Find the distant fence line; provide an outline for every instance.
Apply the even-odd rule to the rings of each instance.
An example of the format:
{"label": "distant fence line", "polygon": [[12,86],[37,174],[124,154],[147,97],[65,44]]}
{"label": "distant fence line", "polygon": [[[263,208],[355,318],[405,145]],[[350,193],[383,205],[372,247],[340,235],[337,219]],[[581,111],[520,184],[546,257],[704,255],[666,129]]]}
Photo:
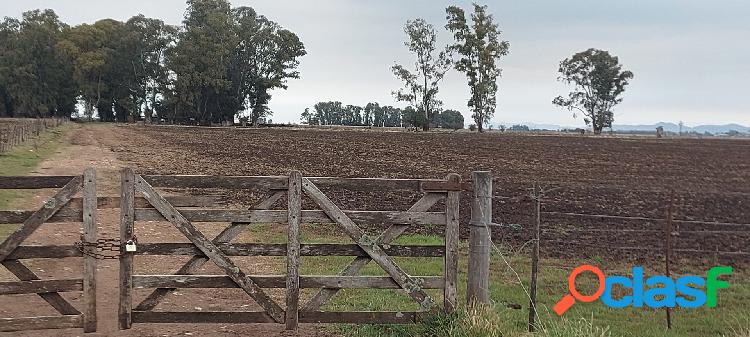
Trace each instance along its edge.
{"label": "distant fence line", "polygon": [[69,118],[60,118],[56,117],[52,118],[27,119],[23,118],[7,118],[0,119],[0,153],[4,153],[17,146],[37,136],[42,132],[50,128],[56,127],[69,121]]}

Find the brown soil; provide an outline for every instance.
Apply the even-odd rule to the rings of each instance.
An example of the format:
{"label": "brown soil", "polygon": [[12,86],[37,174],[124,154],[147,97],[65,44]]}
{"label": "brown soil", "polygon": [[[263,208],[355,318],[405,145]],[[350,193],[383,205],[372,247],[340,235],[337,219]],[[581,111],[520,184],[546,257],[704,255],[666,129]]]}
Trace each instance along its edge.
{"label": "brown soil", "polygon": [[[283,325],[259,324],[134,324],[132,329],[120,332],[117,327],[118,293],[118,260],[103,260],[99,262],[97,290],[98,316],[98,332],[87,336],[266,336],[288,336],[297,335],[284,332]],[[87,167],[97,168],[99,195],[119,195],[119,171],[125,167],[122,161],[113,153],[108,145],[122,141],[121,135],[112,132],[121,130],[110,125],[77,125],[65,137],[67,145],[41,164],[33,175],[79,175]],[[259,307],[246,294],[236,290],[196,289],[175,292],[158,306],[156,310],[173,311],[260,311]],[[15,317],[58,314],[36,295],[0,296],[0,317]],[[80,239],[80,224],[45,224],[24,243],[29,244],[72,244]],[[81,269],[80,258],[58,260],[31,260],[27,265],[42,278],[80,278]],[[188,242],[183,236],[168,224],[154,222],[136,226],[141,240],[153,242]],[[174,272],[187,258],[152,258],[136,262],[136,272],[168,274]],[[106,238],[117,238],[119,234],[119,210],[99,210],[99,236]],[[251,274],[273,274],[278,270],[277,261],[255,258],[235,262]],[[11,336],[83,336],[81,329],[65,330],[35,331],[0,334]],[[303,324],[298,332],[298,336],[331,336],[319,326]],[[23,205],[27,209],[34,209],[55,191],[44,190]],[[200,227],[207,236],[216,235],[223,227],[218,224],[206,224]],[[62,295],[81,308],[80,293]],[[202,273],[209,274],[219,274],[218,269],[209,262]],[[149,292],[136,289],[134,302],[138,303]],[[283,293],[276,291],[270,294],[283,304]],[[0,279],[9,279],[7,273],[0,273]]]}
{"label": "brown soil", "polygon": [[[294,168],[309,176],[380,177],[405,178],[441,178],[454,171],[469,180],[472,170],[492,170],[494,175],[495,194],[520,200],[496,199],[493,218],[496,223],[522,225],[522,230],[496,229],[493,235],[500,241],[513,245],[521,245],[530,239],[532,205],[526,197],[533,182],[538,181],[547,187],[563,187],[547,196],[542,207],[546,211],[663,218],[669,195],[676,200],[676,219],[716,221],[750,225],[750,141],[727,139],[659,139],[648,137],[630,138],[503,134],[499,133],[396,132],[356,130],[196,128],[192,127],[116,126],[109,145],[118,157],[145,174],[284,175]],[[611,247],[635,246],[659,248],[663,243],[662,222],[609,220],[543,215],[543,254],[565,257],[607,256],[620,258],[624,253]],[[679,249],[746,251],[750,243],[750,226],[719,226],[695,224],[680,224],[679,231],[719,231],[723,232],[681,233],[674,245]],[[356,194],[342,191],[335,201],[355,209],[400,209],[414,200],[414,195],[381,191]],[[468,223],[470,194],[466,193],[462,199],[462,224]],[[591,229],[648,230],[653,232],[624,232],[586,231]],[[725,256],[727,263],[737,262],[741,256]],[[632,256],[643,257],[651,254],[637,251]],[[570,243],[588,243],[595,247],[582,247]]]}

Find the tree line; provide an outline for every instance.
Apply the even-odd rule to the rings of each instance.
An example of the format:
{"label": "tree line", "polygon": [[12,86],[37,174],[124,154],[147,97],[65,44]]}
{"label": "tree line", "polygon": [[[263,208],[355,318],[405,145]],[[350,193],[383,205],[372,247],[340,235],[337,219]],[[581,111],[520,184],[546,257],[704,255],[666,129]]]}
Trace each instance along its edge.
{"label": "tree line", "polygon": [[155,118],[174,123],[219,123],[234,120],[235,116],[245,113],[252,123],[272,114],[268,106],[273,88],[286,89],[288,79],[298,78],[299,59],[307,53],[297,35],[248,7],[232,8],[227,0],[188,0],[186,13],[181,26],[171,26],[160,20],[138,15],[124,22],[108,19],[72,27],[62,22],[52,9],[24,12],[21,19],[5,18],[0,24],[0,117],[23,117],[72,116],[80,105],[84,115],[90,117],[96,112],[102,121],[150,120]]}
{"label": "tree line", "polygon": [[[286,89],[288,80],[299,78],[298,66],[306,51],[298,36],[249,7],[232,7],[227,0],[188,0],[184,20],[180,26],[169,25],[160,20],[139,15],[123,22],[111,19],[73,26],[66,24],[51,9],[24,12],[21,19],[7,18],[0,22],[0,117],[30,117],[71,116],[81,110],[86,118],[97,114],[102,121],[163,120],[169,123],[205,124],[232,122],[237,118],[256,124],[272,114],[269,105],[273,89]],[[440,82],[451,69],[465,74],[470,91],[467,103],[473,123],[480,132],[488,125],[497,108],[498,79],[503,75],[498,61],[509,53],[510,43],[501,39],[501,30],[486,6],[474,4],[471,14],[456,6],[446,8],[445,30],[452,35],[452,42],[443,48],[437,48],[437,29],[423,19],[408,20],[404,27],[405,45],[414,57],[413,66],[396,63],[389,69],[404,85],[391,93],[395,100],[409,106],[403,109],[371,103],[363,107],[323,101],[303,114],[302,119],[309,124],[344,125],[433,127],[456,128],[463,117],[456,110],[444,110],[438,95]],[[617,57],[606,51],[591,48],[560,62],[558,80],[575,87],[567,96],[553,99],[553,104],[584,116],[584,120],[598,134],[614,121],[614,110],[634,73],[623,69]]]}
{"label": "tree line", "polygon": [[[493,116],[497,108],[498,80],[503,72],[497,62],[509,53],[510,43],[501,39],[501,30],[486,6],[473,4],[473,13],[468,14],[461,7],[453,6],[446,8],[446,30],[453,35],[453,42],[441,49],[437,45],[437,32],[434,26],[421,18],[407,21],[403,29],[407,37],[404,43],[415,59],[413,68],[397,63],[390,68],[392,72],[404,85],[391,93],[397,101],[406,103],[410,106],[401,113],[401,124],[427,129],[445,123],[445,113],[449,111],[449,123],[458,122],[452,116],[453,110],[442,111],[442,101],[438,98],[439,84],[449,70],[454,69],[466,75],[471,97],[467,101],[473,123],[470,128],[482,132]],[[551,103],[574,112],[574,119],[580,112],[584,117],[585,123],[591,126],[595,134],[600,134],[604,128],[611,127],[614,117],[613,108],[623,100],[622,95],[633,76],[632,72],[623,70],[618,58],[606,51],[590,48],[560,62],[558,80],[575,87],[566,97],[558,96]],[[332,102],[328,102],[313,112],[305,110],[302,118],[309,124],[331,124],[354,125],[361,123],[371,126],[367,112],[363,117],[357,117],[360,111],[351,106],[341,107]],[[390,118],[390,124],[395,124],[398,118]],[[520,125],[510,128],[524,130]]]}
{"label": "tree line", "polygon": [[[363,107],[354,105],[346,105],[338,101],[328,101],[315,104],[312,111],[307,107],[301,115],[301,122],[310,125],[334,125],[357,126],[386,127],[423,127],[425,117],[414,108],[410,106],[403,109],[387,105],[381,106],[378,102],[370,103]],[[434,127],[449,129],[460,129],[464,127],[464,118],[460,112],[453,110],[444,110],[437,113],[432,122]]]}

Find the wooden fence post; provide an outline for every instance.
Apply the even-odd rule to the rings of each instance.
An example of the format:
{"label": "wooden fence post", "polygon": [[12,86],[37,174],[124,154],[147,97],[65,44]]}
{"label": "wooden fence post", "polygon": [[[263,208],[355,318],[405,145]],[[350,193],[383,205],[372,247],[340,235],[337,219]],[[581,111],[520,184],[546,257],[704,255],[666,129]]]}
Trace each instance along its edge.
{"label": "wooden fence post", "polygon": [[[458,261],[459,257],[459,227],[460,191],[447,191],[446,203],[445,253],[444,262],[444,275],[445,279],[444,298],[444,310],[449,313],[454,311],[457,306]],[[460,183],[461,178],[458,174],[452,173],[447,176],[447,180],[456,184]]]}
{"label": "wooden fence post", "polygon": [[121,178],[121,213],[120,236],[121,249],[120,264],[120,271],[119,275],[120,279],[119,320],[119,327],[121,330],[130,329],[132,322],[132,284],[133,262],[133,255],[124,252],[126,242],[133,239],[134,231],[134,212],[135,176],[132,169],[127,168],[122,171]]}
{"label": "wooden fence post", "polygon": [[489,304],[490,300],[489,293],[489,273],[491,240],[489,226],[492,221],[492,179],[491,172],[487,171],[473,171],[472,178],[474,194],[471,210],[470,232],[469,263],[467,291],[467,301],[469,306],[480,304]]}
{"label": "wooden fence post", "polygon": [[535,332],[535,321],[537,312],[536,308],[537,282],[539,261],[540,247],[541,208],[541,200],[542,194],[541,187],[536,183],[534,183],[532,197],[535,219],[535,225],[533,233],[533,247],[531,259],[532,265],[531,273],[529,310],[528,325],[528,332]]}
{"label": "wooden fence post", "polygon": [[[83,328],[85,333],[97,331],[96,274],[97,260],[95,256],[96,248],[85,244],[83,248],[87,254],[84,254],[83,281],[84,303],[85,303]],[[97,241],[97,204],[96,173],[93,168],[88,168],[84,171],[83,184],[83,190],[82,194],[83,198],[83,218],[84,242],[91,243]]]}
{"label": "wooden fence post", "polygon": [[[671,278],[671,270],[670,266],[671,262],[672,240],[672,234],[674,210],[674,202],[673,197],[674,196],[670,195],[667,205],[666,212],[666,219],[664,227],[665,235],[664,239],[665,259],[665,273],[667,277]],[[665,307],[666,311],[666,319],[667,329],[672,329],[671,309],[669,307]]]}
{"label": "wooden fence post", "polygon": [[288,231],[287,254],[286,303],[285,321],[286,325],[286,330],[296,330],[298,326],[299,316],[299,274],[300,242],[299,238],[301,214],[301,196],[302,177],[300,171],[292,171],[289,178],[288,185]]}

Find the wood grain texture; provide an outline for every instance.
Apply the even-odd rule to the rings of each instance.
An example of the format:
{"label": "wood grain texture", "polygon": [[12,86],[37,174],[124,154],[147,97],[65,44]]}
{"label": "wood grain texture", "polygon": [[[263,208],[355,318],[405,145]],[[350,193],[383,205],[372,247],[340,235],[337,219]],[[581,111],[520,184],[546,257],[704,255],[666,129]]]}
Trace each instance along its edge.
{"label": "wood grain texture", "polygon": [[[303,310],[308,311],[317,311],[339,291],[338,289],[329,289],[325,288],[320,290],[304,305]],[[438,193],[427,193],[414,204],[407,212],[423,212],[428,210],[436,203],[444,198],[446,194]],[[350,276],[357,275],[372,259],[362,250],[365,254],[356,258],[339,273],[340,276]],[[388,245],[402,234],[409,227],[405,225],[392,225],[378,238],[377,242],[384,245]],[[383,247],[390,256],[398,256],[389,250],[395,246]]]}
{"label": "wood grain texture", "polygon": [[47,200],[42,207],[29,216],[17,230],[9,235],[0,245],[0,261],[5,260],[10,254],[17,247],[29,236],[53,215],[65,205],[72,197],[76,193],[81,189],[82,176],[75,176],[52,197]]}
{"label": "wood grain texture", "polygon": [[83,324],[83,320],[81,315],[66,315],[62,316],[41,316],[33,317],[11,318],[0,318],[0,331],[5,332],[10,332],[30,330],[59,329],[80,328]]}
{"label": "wood grain texture", "polygon": [[221,269],[241,288],[263,308],[275,321],[280,323],[284,321],[284,310],[271,298],[251,279],[230,259],[225,255],[207,238],[199,231],[176,209],[172,206],[162,197],[140,176],[136,176],[136,190],[140,192],[143,196],[189,240],[205,254],[215,265]]}
{"label": "wood grain texture", "polygon": [[[83,248],[87,253],[83,259],[83,298],[84,302],[83,317],[83,324],[84,332],[88,333],[97,331],[97,317],[96,286],[97,270],[96,247],[84,246]],[[82,207],[84,241],[91,243],[97,241],[97,201],[96,174],[95,170],[91,168],[87,168],[84,172],[83,178]]]}
{"label": "wood grain texture", "polygon": [[[281,224],[287,224],[287,210],[248,210],[226,209],[178,209],[185,218],[192,222],[234,222],[250,224],[266,224],[270,223]],[[395,224],[418,225],[445,225],[445,212],[415,212],[393,211],[343,211],[354,222],[366,225]],[[301,222],[309,224],[336,223],[334,219],[330,218],[325,212],[317,210],[302,210],[301,215]],[[165,221],[166,219],[156,209],[136,209],[135,216],[137,221]]]}
{"label": "wood grain texture", "polygon": [[[230,277],[222,275],[133,275],[133,288],[238,288],[237,284],[233,282]],[[299,277],[299,288],[308,289],[322,288],[343,289],[399,289],[400,287],[391,277],[385,276],[320,276],[307,275]],[[286,288],[286,277],[270,275],[248,275],[262,288]],[[425,289],[442,289],[444,285],[443,277],[437,276],[414,276],[413,279]]]}
{"label": "wood grain texture", "polygon": [[63,187],[77,176],[0,176],[0,189],[34,189],[57,188]]}
{"label": "wood grain texture", "polygon": [[[182,255],[194,255],[184,265],[179,268],[176,274],[181,275],[187,275],[196,273],[208,262],[208,258],[193,244],[178,244],[182,246],[175,252],[189,252]],[[136,306],[135,310],[142,311],[147,311],[152,310],[168,295],[176,290],[176,288],[160,288],[155,290]],[[218,245],[225,244],[231,241],[244,231],[247,227],[248,223],[233,223],[214,238],[213,242]],[[269,208],[285,195],[285,191],[276,191],[255,206],[256,209],[262,209]],[[150,249],[161,249],[170,248],[171,244],[165,243],[159,243],[155,244],[140,244],[137,254],[161,254]],[[230,255],[224,248],[220,248],[224,254]],[[286,253],[286,247],[284,246],[282,255]],[[170,252],[162,255],[174,255]]]}
{"label": "wood grain texture", "polygon": [[299,296],[300,280],[299,271],[300,249],[300,228],[302,201],[302,194],[301,190],[302,178],[300,171],[292,171],[289,177],[287,194],[288,198],[287,208],[288,216],[287,264],[286,289],[286,311],[285,320],[286,330],[296,330],[298,326]]}
{"label": "wood grain texture", "polygon": [[[120,290],[118,316],[118,322],[120,330],[130,329],[132,322],[132,288],[133,258],[133,254],[122,254],[119,260],[120,267],[119,272]],[[132,169],[124,169],[121,173],[121,201],[120,238],[122,244],[133,238],[134,230],[134,221],[135,175]]]}
{"label": "wood grain texture", "polygon": [[303,178],[302,187],[306,194],[332,219],[364,250],[365,250],[373,261],[374,261],[404,289],[423,309],[428,310],[432,309],[435,303],[418,284],[396,264],[393,261],[383,250],[377,242],[376,238],[371,238],[360,228],[337,206],[310,181]]}
{"label": "wood grain texture", "polygon": [[[461,192],[457,191],[448,191],[445,205],[446,209],[445,246],[444,269],[445,284],[444,289],[444,311],[449,312],[453,312],[457,306],[458,265],[459,255],[459,222],[460,198]],[[448,174],[447,181],[454,183],[460,183],[460,176],[457,174]]]}

